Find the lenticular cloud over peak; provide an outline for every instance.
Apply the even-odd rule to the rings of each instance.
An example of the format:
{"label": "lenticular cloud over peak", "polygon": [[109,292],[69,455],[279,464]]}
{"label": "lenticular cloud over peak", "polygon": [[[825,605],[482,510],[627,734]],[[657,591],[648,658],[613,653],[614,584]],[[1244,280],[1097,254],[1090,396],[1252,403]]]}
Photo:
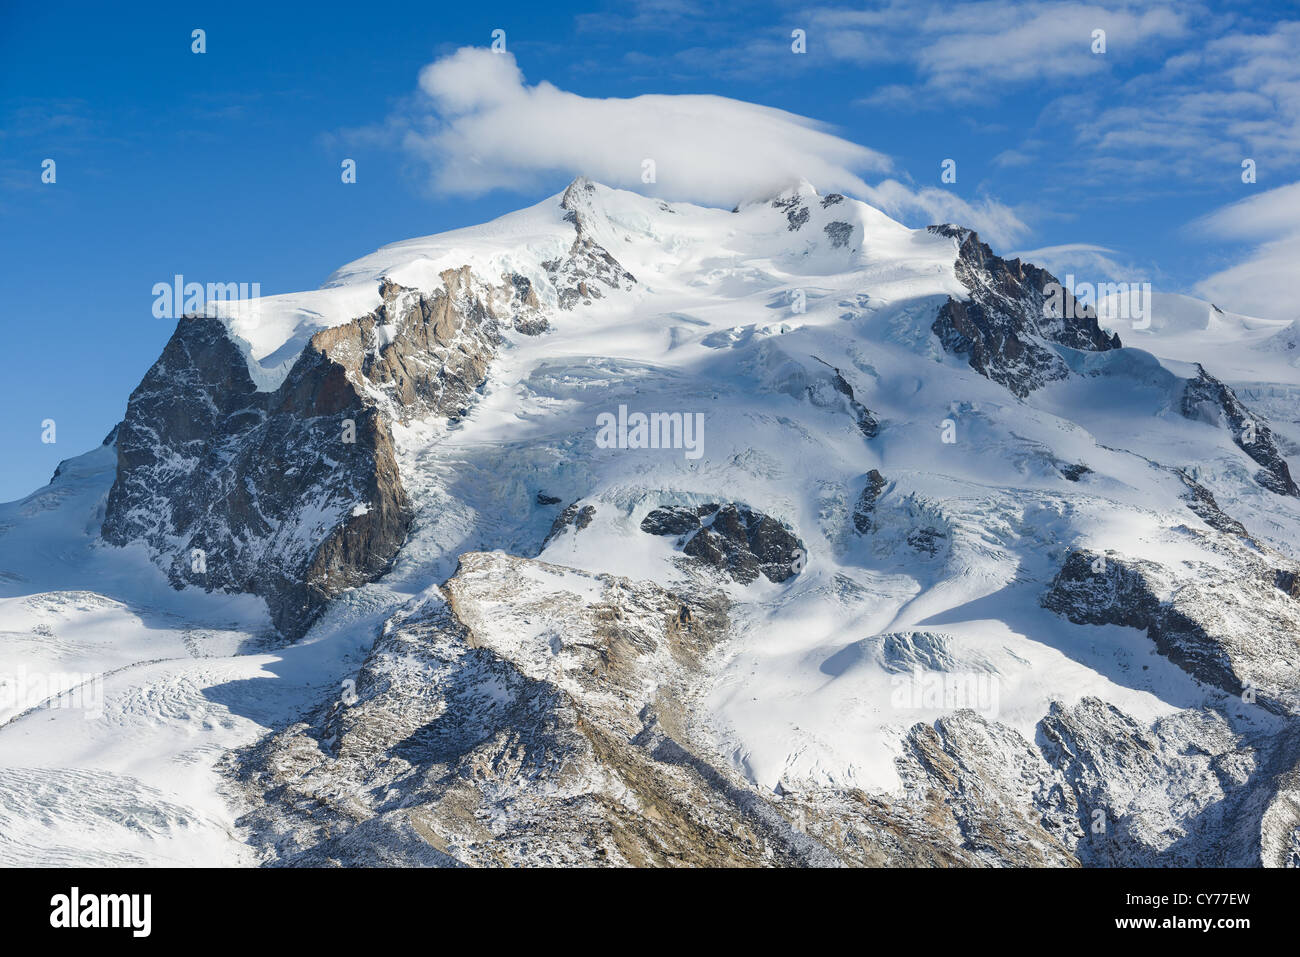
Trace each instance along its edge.
{"label": "lenticular cloud over peak", "polygon": [[564,91],[545,81],[529,87],[512,54],[464,48],[423,68],[419,86],[435,116],[428,128],[407,135],[406,146],[431,163],[433,186],[440,192],[472,194],[536,183],[547,173],[583,174],[615,187],[626,187],[665,198],[722,206],[767,196],[804,177],[823,190],[841,190],[864,195],[871,191],[860,174],[889,171],[891,163],[885,155],[832,134],[823,123],[781,110],[714,95],[645,95],[632,98],[591,98]]}

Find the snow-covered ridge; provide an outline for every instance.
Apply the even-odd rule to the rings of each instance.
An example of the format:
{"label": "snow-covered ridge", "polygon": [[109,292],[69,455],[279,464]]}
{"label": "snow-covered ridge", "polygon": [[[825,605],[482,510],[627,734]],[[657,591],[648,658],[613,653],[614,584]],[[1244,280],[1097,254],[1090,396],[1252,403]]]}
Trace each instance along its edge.
{"label": "snow-covered ridge", "polygon": [[770,199],[730,211],[680,203],[671,204],[578,178],[568,189],[539,203],[480,225],[393,243],[336,270],[318,290],[212,304],[247,361],[250,375],[260,391],[275,390],[314,333],[360,318],[380,306],[379,283],[385,280],[429,294],[441,286],[444,271],[466,267],[490,285],[511,274],[528,278],[544,304],[555,307],[560,294],[545,264],[561,259],[573,246],[576,217],[587,237],[611,253],[632,274],[653,283],[653,276],[695,274],[698,282],[722,282],[731,275],[781,285],[769,271],[776,266],[795,276],[831,275],[861,269],[878,274],[894,267],[882,294],[961,293],[952,271],[952,243],[900,224],[866,203],[839,196],[822,197],[804,180]]}

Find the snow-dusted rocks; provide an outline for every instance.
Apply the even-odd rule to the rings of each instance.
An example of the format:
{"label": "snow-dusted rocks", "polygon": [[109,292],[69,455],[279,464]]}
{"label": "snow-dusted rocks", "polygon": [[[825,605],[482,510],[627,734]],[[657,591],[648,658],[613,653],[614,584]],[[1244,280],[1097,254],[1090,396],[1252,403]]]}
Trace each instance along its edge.
{"label": "snow-dusted rocks", "polygon": [[[407,534],[411,516],[393,448],[391,426],[433,418],[455,420],[466,414],[501,342],[503,324],[530,336],[546,330],[546,315],[530,278],[512,271],[493,284],[464,265],[439,272],[436,287],[426,290],[404,286],[384,275],[378,279],[379,305],[370,313],[316,330],[273,391],[258,386],[237,332],[254,308],[245,303],[230,321],[200,316],[184,317],[161,357],[133,394],[116,440],[120,464],[103,525],[104,540],[114,544],[146,542],[175,584],[254,593],[266,599],[277,627],[291,639],[302,635],[332,595],[372,580],[388,568]],[[635,281],[583,231],[579,195],[595,187],[574,185],[560,204],[574,237],[566,254],[540,264],[553,284],[553,308],[568,309],[599,297],[601,288]]]}
{"label": "snow-dusted rocks", "polygon": [[1262,418],[1245,407],[1231,389],[1197,364],[1197,376],[1187,381],[1179,409],[1186,418],[1205,421],[1228,428],[1237,446],[1262,467],[1255,473],[1255,482],[1276,494],[1300,497],[1300,491],[1292,477],[1288,464],[1280,452],[1273,432]]}
{"label": "snow-dusted rocks", "polygon": [[300,722],[237,757],[232,766],[250,811],[242,821],[268,862],[284,864],[715,865],[835,863],[833,858],[693,741],[687,694],[702,659],[727,631],[727,602],[716,595],[677,596],[653,585],[495,554],[467,554],[444,591],[390,626],[376,644],[356,680],[356,701],[328,703]]}
{"label": "snow-dusted rocks", "polygon": [[852,518],[855,530],[860,534],[871,532],[873,525],[873,514],[875,510],[877,499],[888,483],[877,469],[871,469],[866,475],[865,484],[855,503]]}
{"label": "snow-dusted rocks", "polygon": [[1300,603],[1284,586],[1295,579],[1296,567],[1276,568],[1286,560],[1231,536],[1186,533],[1202,551],[1199,560],[1185,559],[1175,565],[1144,559],[1127,559],[1117,554],[1096,555],[1080,549],[1071,553],[1043,596],[1043,606],[1077,623],[1121,625],[1144,630],[1159,651],[1199,680],[1282,715],[1300,716]]}
{"label": "snow-dusted rocks", "polygon": [[804,554],[802,542],[789,530],[770,517],[745,506],[728,503],[702,505],[692,509],[674,507],[656,508],[641,521],[641,530],[655,535],[674,536],[683,553],[706,565],[723,572],[741,584],[748,584],[762,575],[775,584],[784,581],[801,571],[800,560]]}
{"label": "snow-dusted rocks", "polygon": [[972,368],[1005,386],[1021,399],[1051,380],[1064,378],[1069,370],[1051,344],[1092,352],[1120,348],[1119,336],[1101,330],[1094,310],[1080,306],[1068,291],[1060,291],[1064,315],[1053,315],[1049,305],[1052,283],[1059,289],[1061,284],[1047,271],[1016,259],[1008,261],[994,255],[974,231],[949,225],[931,226],[930,231],[953,239],[957,242],[956,275],[966,287],[970,297],[963,299],[950,298],[941,308],[931,329],[947,351],[967,357]]}

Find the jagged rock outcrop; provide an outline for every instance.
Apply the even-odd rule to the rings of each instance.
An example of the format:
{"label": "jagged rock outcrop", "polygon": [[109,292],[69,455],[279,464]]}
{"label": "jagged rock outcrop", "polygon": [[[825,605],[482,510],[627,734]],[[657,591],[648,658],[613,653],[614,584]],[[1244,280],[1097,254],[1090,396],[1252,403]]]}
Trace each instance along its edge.
{"label": "jagged rock outcrop", "polygon": [[1263,754],[1233,729],[1221,714],[1208,710],[1180,711],[1147,727],[1097,698],[1085,698],[1070,709],[1056,702],[1040,724],[1045,753],[1075,793],[1082,835],[1077,855],[1088,866],[1249,866],[1259,862],[1260,824],[1243,807],[1251,795],[1250,785],[1260,773]]}
{"label": "jagged rock outcrop", "polygon": [[[266,599],[274,624],[287,638],[302,636],[330,596],[374,579],[387,569],[410,529],[411,515],[393,447],[391,425],[438,417],[455,420],[466,414],[501,343],[503,325],[533,336],[546,330],[548,321],[532,280],[509,272],[494,286],[464,267],[442,271],[440,288],[425,292],[380,279],[380,306],[366,316],[316,331],[275,391],[259,391],[221,319],[187,315],[132,397],[117,435],[118,473],[107,504],[101,535],[110,544],[146,543],[175,585],[256,594]],[[576,234],[568,255],[544,264],[557,308],[568,309],[602,296],[601,288],[628,289],[636,280],[585,233],[582,198],[593,187],[577,180],[562,202]]]}
{"label": "jagged rock outcrop", "polygon": [[798,573],[797,561],[803,551],[803,543],[783,525],[771,517],[742,505],[730,504],[705,504],[693,509],[673,506],[657,508],[645,516],[640,525],[642,531],[657,535],[676,536],[683,553],[727,574],[737,582],[748,585],[761,574],[774,583],[782,582]]}
{"label": "jagged rock outcrop", "polygon": [[1042,598],[1042,605],[1078,624],[1113,624],[1145,630],[1161,654],[1204,683],[1253,702],[1279,715],[1300,715],[1300,602],[1276,588],[1278,570],[1255,550],[1233,538],[1219,540],[1198,536],[1222,562],[1199,562],[1192,577],[1187,566],[1172,568],[1147,560],[1072,551]]}
{"label": "jagged rock outcrop", "polygon": [[1234,443],[1261,467],[1253,477],[1261,487],[1280,495],[1300,497],[1300,491],[1292,477],[1288,464],[1278,447],[1275,435],[1264,420],[1245,407],[1230,388],[1210,374],[1199,363],[1197,378],[1187,380],[1179,408],[1184,417],[1226,427],[1232,435]]}
{"label": "jagged rock outcrop", "polygon": [[[879,434],[880,424],[873,414],[857,399],[851,386],[844,378],[839,369],[814,356],[817,361],[831,369],[833,374],[829,380],[821,379],[808,387],[808,396],[814,405],[825,407],[841,402],[852,417],[858,428],[866,438],[874,438]],[[825,394],[823,386],[828,382],[835,395],[833,397]]]}
{"label": "jagged rock outcrop", "polygon": [[211,590],[250,591],[266,598],[275,625],[287,636],[299,635],[329,596],[383,571],[405,537],[409,515],[387,423],[321,341],[312,343],[276,392],[257,392],[241,355],[215,318],[183,318],[160,358],[133,394],[117,437],[118,473],[108,501],[101,535],[112,544],[148,543],[177,587],[188,583]]}
{"label": "jagged rock outcrop", "polygon": [[567,528],[573,527],[575,534],[588,527],[596,514],[596,507],[592,505],[581,506],[576,502],[566,507],[555,519],[543,543],[543,548]]}
{"label": "jagged rock outcrop", "polygon": [[595,186],[584,178],[578,178],[566,189],[561,201],[566,220],[574,225],[576,235],[566,257],[542,263],[555,289],[560,309],[570,310],[580,303],[588,305],[603,297],[602,288],[630,290],[637,280],[605,249],[592,238],[588,221],[592,216],[590,209]]}
{"label": "jagged rock outcrop", "polygon": [[855,503],[852,515],[852,519],[855,530],[860,534],[865,534],[871,531],[873,527],[873,518],[877,500],[888,483],[878,470],[872,469],[866,474],[866,483]]}
{"label": "jagged rock outcrop", "polygon": [[842,248],[848,246],[853,234],[853,224],[841,221],[834,221],[824,226],[824,231],[830,239],[832,248]]}
{"label": "jagged rock outcrop", "polygon": [[928,227],[931,232],[957,240],[956,275],[971,293],[968,299],[960,301],[950,298],[941,308],[931,328],[947,352],[966,357],[972,368],[1023,398],[1048,382],[1068,376],[1068,368],[1050,343],[1087,351],[1103,351],[1120,348],[1119,337],[1101,330],[1094,309],[1080,305],[1066,289],[1060,292],[1064,315],[1052,315],[1050,284],[1061,285],[1049,272],[1019,259],[1005,260],[994,255],[972,230],[946,224]]}
{"label": "jagged rock outcrop", "polygon": [[771,203],[772,207],[781,211],[786,215],[789,231],[797,231],[808,222],[811,214],[804,201],[796,190],[790,195],[783,195],[773,199]]}
{"label": "jagged rock outcrop", "polygon": [[1190,510],[1213,528],[1224,533],[1247,537],[1247,531],[1243,525],[1223,512],[1211,492],[1195,480],[1183,469],[1175,469],[1176,473],[1188,489],[1182,498]]}
{"label": "jagged rock outcrop", "polygon": [[209,590],[248,591],[266,598],[275,626],[288,638],[301,636],[331,595],[373,579],[387,568],[409,530],[410,514],[393,447],[390,424],[435,414],[453,418],[464,414],[499,341],[495,318],[465,269],[443,274],[444,287],[431,295],[381,282],[382,304],[373,314],[315,333],[276,391],[258,391],[243,358],[218,319],[196,316],[183,318],[161,356],[132,395],[117,437],[118,473],[108,501],[101,535],[111,544],[148,543],[176,586],[189,583]]}

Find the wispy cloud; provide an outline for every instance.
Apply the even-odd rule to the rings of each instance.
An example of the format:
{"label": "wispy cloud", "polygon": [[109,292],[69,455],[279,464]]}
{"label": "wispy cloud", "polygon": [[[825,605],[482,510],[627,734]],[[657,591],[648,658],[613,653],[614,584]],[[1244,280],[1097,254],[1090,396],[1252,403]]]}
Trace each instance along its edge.
{"label": "wispy cloud", "polygon": [[[890,4],[869,11],[820,6],[807,13],[814,35],[832,58],[868,63],[895,62],[911,67],[916,81],[884,87],[865,98],[870,103],[900,103],[993,101],[1031,83],[1077,81],[1112,70],[1113,63],[1155,56],[1163,43],[1188,33],[1188,15],[1176,5],[1133,2],[1098,4],[1071,2],[1027,3],[1008,0],[981,0],[971,3]],[[1094,31],[1105,31],[1105,55],[1093,51]]]}
{"label": "wispy cloud", "polygon": [[1096,283],[1102,281],[1118,281],[1131,282],[1148,280],[1150,276],[1140,273],[1132,263],[1121,262],[1119,258],[1122,254],[1109,247],[1084,243],[1071,243],[1014,252],[1014,256],[1047,269],[1063,280],[1067,274],[1073,274],[1078,280]]}
{"label": "wispy cloud", "polygon": [[1300,29],[1300,22],[1278,23],[1265,32],[1228,34],[1169,60],[1160,71],[1131,79],[1110,104],[1082,105],[1076,124],[1079,145],[1106,155],[1158,161],[1167,173],[1193,178],[1207,170],[1206,157],[1215,160],[1223,174],[1236,176],[1242,159],[1251,158],[1267,170],[1294,168],[1300,160]]}
{"label": "wispy cloud", "polygon": [[1222,208],[1196,221],[1192,228],[1204,238],[1218,240],[1224,239],[1252,244],[1252,249],[1239,262],[1208,277],[1196,285],[1196,293],[1243,314],[1276,319],[1299,319],[1300,311],[1296,298],[1297,275],[1300,271],[1300,181],[1264,192]]}

